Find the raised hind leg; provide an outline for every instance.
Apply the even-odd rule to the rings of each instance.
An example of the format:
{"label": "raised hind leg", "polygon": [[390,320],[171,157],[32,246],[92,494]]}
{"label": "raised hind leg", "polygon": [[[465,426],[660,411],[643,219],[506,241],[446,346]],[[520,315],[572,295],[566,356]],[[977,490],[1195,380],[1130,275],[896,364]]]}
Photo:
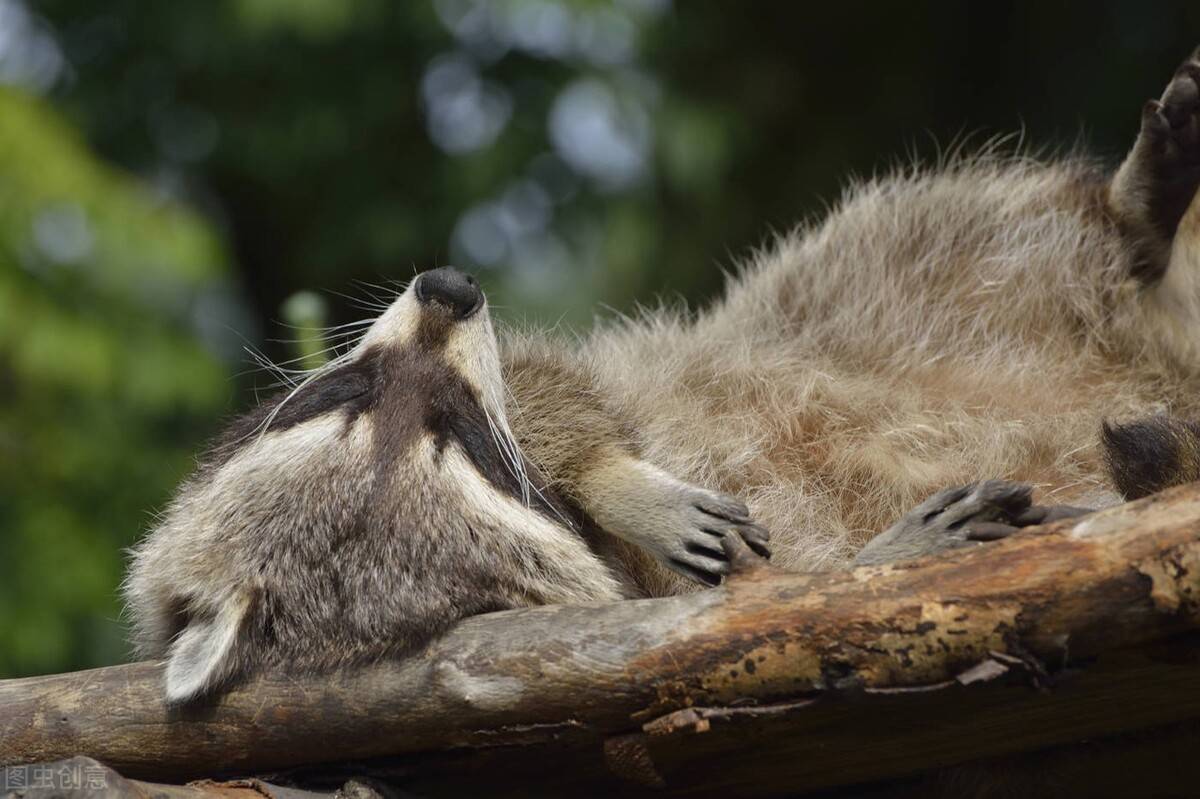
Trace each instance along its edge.
{"label": "raised hind leg", "polygon": [[[1142,110],[1141,130],[1133,148],[1113,179],[1110,200],[1121,222],[1138,241],[1139,256],[1134,269],[1135,276],[1147,283],[1158,281],[1167,271],[1173,257],[1173,245],[1176,235],[1200,184],[1200,48],[1177,71],[1159,100],[1148,100]],[[1200,247],[1200,231],[1192,231],[1196,244]]]}

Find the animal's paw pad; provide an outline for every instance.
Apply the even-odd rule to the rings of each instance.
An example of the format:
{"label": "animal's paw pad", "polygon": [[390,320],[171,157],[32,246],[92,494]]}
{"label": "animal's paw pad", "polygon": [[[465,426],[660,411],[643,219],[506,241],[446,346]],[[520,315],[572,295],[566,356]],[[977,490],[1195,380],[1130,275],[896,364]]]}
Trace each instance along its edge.
{"label": "animal's paw pad", "polygon": [[1155,145],[1155,150],[1166,162],[1181,163],[1193,163],[1200,159],[1200,50],[1193,58],[1181,66],[1159,100],[1148,100],[1143,109],[1143,129],[1148,134]]}
{"label": "animal's paw pad", "polygon": [[1200,47],[1179,69],[1159,100],[1148,100],[1142,110],[1142,135],[1148,145],[1145,156],[1151,191],[1151,216],[1169,237],[1174,231],[1200,185]]}

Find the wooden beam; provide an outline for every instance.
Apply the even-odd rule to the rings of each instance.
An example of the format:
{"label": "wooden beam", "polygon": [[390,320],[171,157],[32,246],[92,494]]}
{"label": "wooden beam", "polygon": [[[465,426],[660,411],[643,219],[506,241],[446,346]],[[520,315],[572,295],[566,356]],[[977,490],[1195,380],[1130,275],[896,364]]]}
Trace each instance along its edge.
{"label": "wooden beam", "polygon": [[161,666],[148,663],[0,682],[0,763],[45,762],[86,754],[133,778],[172,781],[231,774],[247,774],[389,757],[411,782],[435,786],[468,763],[487,763],[492,793],[553,757],[557,773],[702,794],[751,784],[794,791],[863,782],[1098,735],[1200,718],[1200,678],[1188,635],[1200,629],[1200,487],[1188,486],[1077,520],[1029,530],[1004,541],[921,561],[825,574],[792,574],[752,564],[722,587],[685,596],[581,607],[544,607],[466,619],[416,658],[322,677],[267,675],[204,704],[172,709],[163,703]]}

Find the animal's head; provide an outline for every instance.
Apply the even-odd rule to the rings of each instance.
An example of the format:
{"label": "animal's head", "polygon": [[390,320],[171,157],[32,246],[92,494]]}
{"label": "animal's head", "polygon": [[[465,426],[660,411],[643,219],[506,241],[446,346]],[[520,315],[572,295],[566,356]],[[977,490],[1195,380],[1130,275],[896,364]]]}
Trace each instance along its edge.
{"label": "animal's head", "polygon": [[261,664],[272,652],[313,665],[352,657],[357,653],[419,642],[453,619],[511,603],[489,577],[498,559],[521,556],[478,545],[532,534],[554,536],[572,524],[520,454],[508,425],[499,356],[485,298],[474,279],[449,267],[420,274],[371,326],[353,349],[231,424],[134,555],[125,590],[140,651],[168,658],[167,695],[175,701],[197,696],[230,677]]}

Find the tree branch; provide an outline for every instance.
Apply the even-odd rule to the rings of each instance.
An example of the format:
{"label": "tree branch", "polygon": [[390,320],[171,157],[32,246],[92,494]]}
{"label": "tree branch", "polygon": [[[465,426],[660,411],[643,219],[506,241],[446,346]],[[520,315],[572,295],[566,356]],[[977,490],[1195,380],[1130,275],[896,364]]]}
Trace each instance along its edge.
{"label": "tree branch", "polygon": [[952,763],[1053,745],[1065,741],[1200,718],[1200,675],[1190,634],[1200,629],[1200,487],[1188,486],[1084,518],[1029,530],[1004,541],[912,563],[825,574],[790,574],[759,565],[746,567],[723,587],[684,596],[582,607],[544,607],[468,618],[413,659],[322,677],[269,675],[205,704],[181,709],[164,706],[161,666],[147,663],[0,682],[0,763],[44,762],[80,754],[96,758],[131,778],[175,781],[223,774],[250,774],[383,757],[406,779],[429,785],[464,784],[464,762],[485,771],[490,794],[526,778],[622,782],[704,793],[748,785],[796,791],[894,777]]}

